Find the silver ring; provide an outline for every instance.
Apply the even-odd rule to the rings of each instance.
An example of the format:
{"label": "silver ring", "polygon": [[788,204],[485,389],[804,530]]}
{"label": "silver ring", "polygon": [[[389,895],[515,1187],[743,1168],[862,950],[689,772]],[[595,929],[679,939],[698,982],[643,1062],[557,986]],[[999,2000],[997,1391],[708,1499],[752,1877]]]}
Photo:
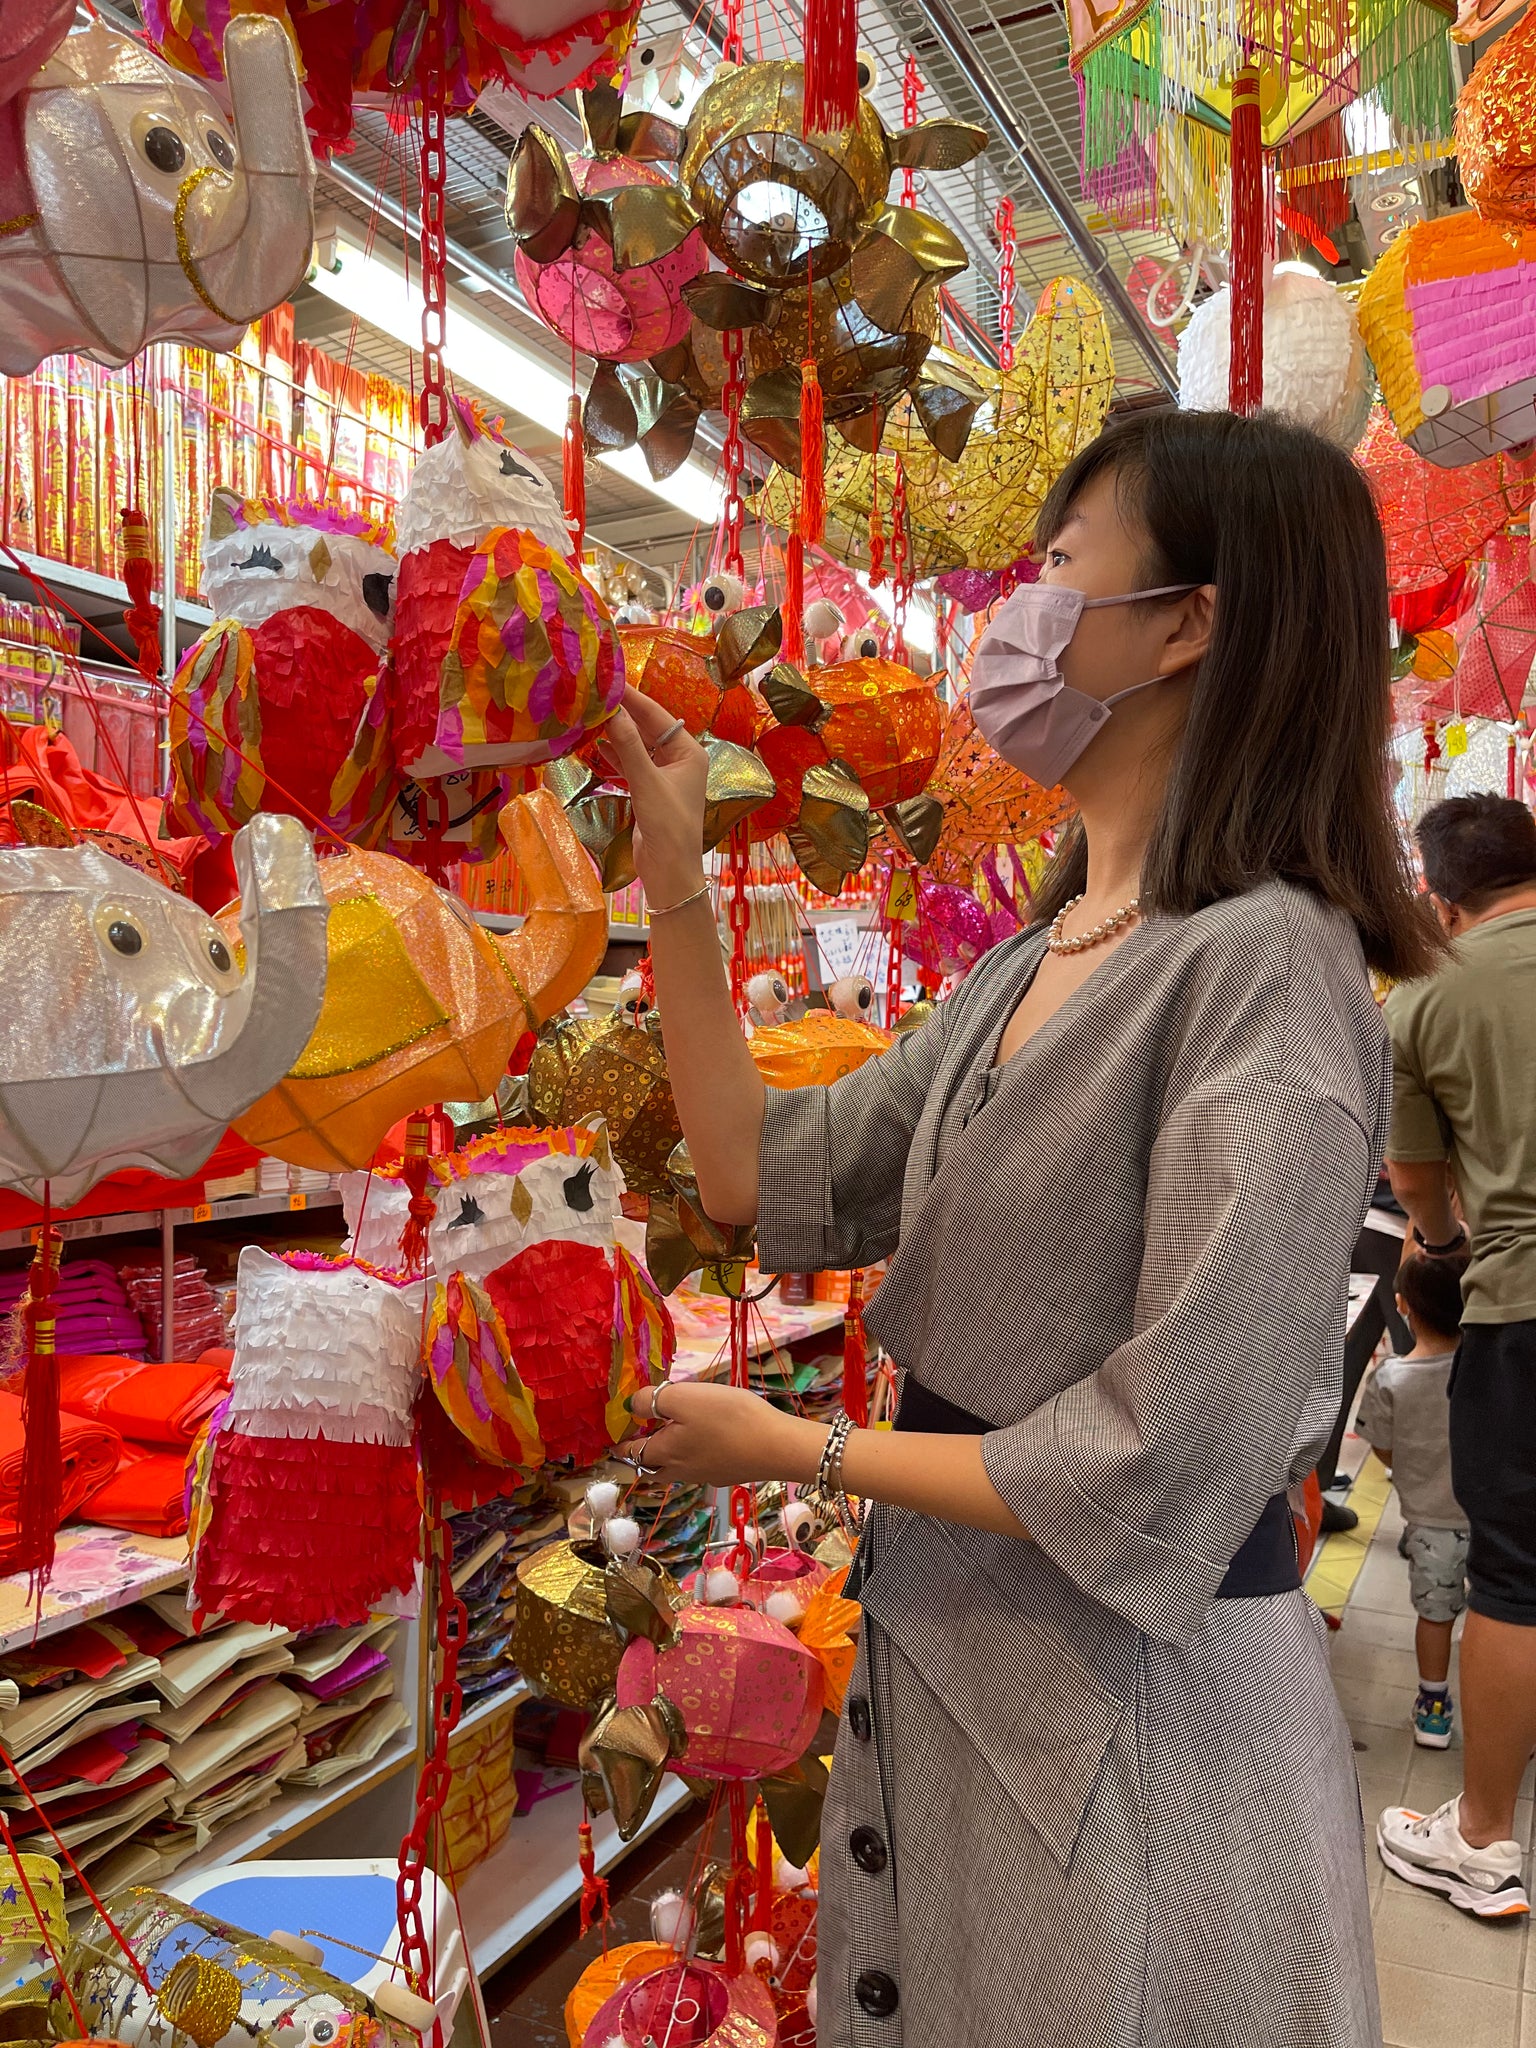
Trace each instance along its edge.
{"label": "silver ring", "polygon": [[652,1411],[653,1419],[669,1425],[673,1420],[660,1408],[659,1399],[660,1392],[670,1383],[664,1381],[652,1391],[653,1406]]}
{"label": "silver ring", "polygon": [[638,1447],[633,1459],[633,1468],[637,1474],[643,1474],[647,1476],[658,1476],[660,1468],[648,1466],[643,1460]]}
{"label": "silver ring", "polygon": [[679,716],[658,736],[650,750],[653,758],[656,752],[667,745],[681,733],[686,730],[686,721]]}

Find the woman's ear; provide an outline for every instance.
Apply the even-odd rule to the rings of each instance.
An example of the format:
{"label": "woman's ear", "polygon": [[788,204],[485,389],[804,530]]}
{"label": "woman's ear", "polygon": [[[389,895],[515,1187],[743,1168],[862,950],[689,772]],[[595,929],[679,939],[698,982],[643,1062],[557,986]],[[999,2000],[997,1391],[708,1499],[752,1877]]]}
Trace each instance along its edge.
{"label": "woman's ear", "polygon": [[1171,676],[1199,662],[1208,652],[1214,625],[1216,586],[1208,584],[1197,587],[1170,607],[1168,636],[1159,666],[1159,675]]}

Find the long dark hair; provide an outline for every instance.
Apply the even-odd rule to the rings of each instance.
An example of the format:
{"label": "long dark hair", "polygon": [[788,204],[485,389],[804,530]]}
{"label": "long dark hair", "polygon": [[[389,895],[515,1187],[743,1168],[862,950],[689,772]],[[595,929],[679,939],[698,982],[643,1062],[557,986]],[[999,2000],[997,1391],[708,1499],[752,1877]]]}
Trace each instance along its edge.
{"label": "long dark hair", "polygon": [[[1390,655],[1384,539],[1368,486],[1346,453],[1278,414],[1238,415],[1168,410],[1135,414],[1114,423],[1064,471],[1040,512],[1035,546],[1049,546],[1079,493],[1099,474],[1113,474],[1122,515],[1149,536],[1142,587],[1208,582],[1217,590],[1211,643],[1196,675],[1186,723],[1144,860],[1139,899],[1151,914],[1182,915],[1279,877],[1308,888],[1352,917],[1370,965],[1397,979],[1431,972],[1444,942],[1415,890],[1389,794]],[[1087,848],[1074,825],[1037,891],[1036,912],[1048,919],[1086,884]]]}

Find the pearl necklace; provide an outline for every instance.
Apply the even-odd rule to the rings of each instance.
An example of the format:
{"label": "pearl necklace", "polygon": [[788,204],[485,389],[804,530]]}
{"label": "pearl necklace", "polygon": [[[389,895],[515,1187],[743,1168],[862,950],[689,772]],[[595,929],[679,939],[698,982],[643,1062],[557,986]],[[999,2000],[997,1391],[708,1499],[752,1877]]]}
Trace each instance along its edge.
{"label": "pearl necklace", "polygon": [[1063,928],[1066,917],[1084,899],[1080,894],[1063,906],[1050,927],[1047,942],[1047,950],[1054,955],[1076,954],[1098,945],[1137,917],[1139,910],[1139,898],[1133,898],[1102,921],[1078,937],[1064,938]]}

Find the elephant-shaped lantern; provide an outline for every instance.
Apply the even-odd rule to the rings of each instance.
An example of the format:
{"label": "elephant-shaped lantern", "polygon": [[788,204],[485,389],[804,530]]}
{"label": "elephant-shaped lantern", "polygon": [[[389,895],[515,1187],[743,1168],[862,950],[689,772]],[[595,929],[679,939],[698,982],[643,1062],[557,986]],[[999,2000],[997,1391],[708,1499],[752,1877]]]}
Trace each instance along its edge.
{"label": "elephant-shaped lantern", "polygon": [[325,986],[327,907],[308,835],[297,820],[260,815],[235,836],[233,850],[243,909],[244,970],[217,925],[191,901],[92,846],[0,849],[0,962],[11,1020],[0,1055],[0,1184],[71,1205],[107,1174],[132,1165],[187,1178],[206,1160],[228,1125],[270,1089],[299,1057],[316,1023]]}
{"label": "elephant-shaped lantern", "polygon": [[0,372],[22,375],[48,355],[71,350],[112,366],[125,363],[151,342],[172,339],[225,350],[235,347],[251,322],[291,295],[304,276],[312,251],[315,170],[305,129],[292,44],[280,22],[254,13],[231,20],[224,39],[224,61],[235,117],[233,133],[209,87],[172,69],[143,44],[97,20],[69,36],[4,108],[0,126]]}

